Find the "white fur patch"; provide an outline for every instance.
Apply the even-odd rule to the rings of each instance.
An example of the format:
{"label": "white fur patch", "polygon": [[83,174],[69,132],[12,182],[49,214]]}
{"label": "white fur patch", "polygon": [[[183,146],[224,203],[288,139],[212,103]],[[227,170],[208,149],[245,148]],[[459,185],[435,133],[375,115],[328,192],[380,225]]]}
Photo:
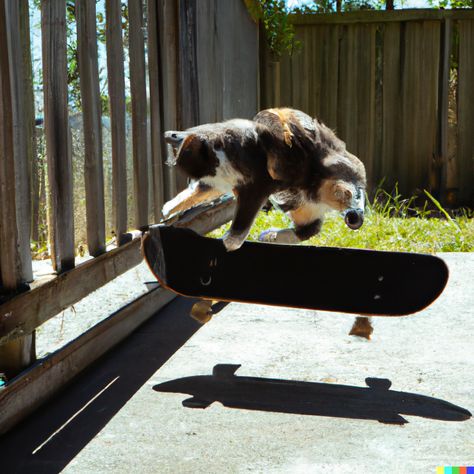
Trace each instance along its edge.
{"label": "white fur patch", "polygon": [[327,167],[329,167],[340,164],[343,164],[347,166],[352,167],[352,164],[350,160],[344,156],[336,154],[332,154],[328,156],[327,156],[322,160],[322,164]]}
{"label": "white fur patch", "polygon": [[255,127],[255,123],[252,121],[244,119],[233,119],[223,123],[230,128],[235,129],[239,129],[244,134],[245,138],[257,139],[257,133]]}
{"label": "white fur patch", "polygon": [[[333,208],[325,203],[319,202],[318,203],[314,202],[307,201],[304,205],[305,213],[305,217],[307,217],[306,223],[311,223],[318,219],[323,221],[326,213],[333,211]],[[304,224],[299,222],[298,224],[300,225]]]}
{"label": "white fur patch", "polygon": [[243,181],[243,177],[241,173],[233,167],[224,151],[220,150],[214,150],[215,153],[219,161],[219,164],[216,169],[216,176],[207,176],[202,178],[201,182],[226,193],[231,192],[239,184]]}
{"label": "white fur patch", "polygon": [[169,216],[177,206],[181,204],[184,201],[190,198],[190,196],[194,193],[197,186],[199,182],[192,182],[190,185],[171,200],[165,203],[162,209],[162,213],[165,218]]}
{"label": "white fur patch", "polygon": [[226,247],[227,251],[234,251],[240,248],[244,242],[248,234],[248,232],[249,231],[237,234],[232,234],[228,233],[224,236],[223,241],[225,247]]}

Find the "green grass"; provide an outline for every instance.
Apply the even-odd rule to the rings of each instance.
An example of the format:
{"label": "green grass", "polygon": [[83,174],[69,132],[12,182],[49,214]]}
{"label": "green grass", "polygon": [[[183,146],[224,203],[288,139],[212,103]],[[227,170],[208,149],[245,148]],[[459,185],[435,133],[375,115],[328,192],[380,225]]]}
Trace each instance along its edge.
{"label": "green grass", "polygon": [[[440,210],[437,202],[429,203],[433,209],[429,210],[427,205],[417,209],[413,205],[414,199],[402,200],[398,195],[392,196],[382,191],[377,193],[373,203],[366,210],[364,225],[357,231],[350,230],[345,224],[342,217],[337,213],[329,214],[319,235],[302,244],[307,245],[347,247],[379,250],[419,252],[424,253],[449,252],[467,252],[474,251],[474,219],[465,211],[460,217],[451,217],[444,209]],[[290,221],[288,217],[280,212],[273,210],[267,213],[260,212],[251,230],[249,240],[257,240],[260,233],[267,228],[286,228],[290,226]],[[229,223],[208,235],[216,238],[221,237],[227,231]],[[431,217],[435,213],[441,217]]]}

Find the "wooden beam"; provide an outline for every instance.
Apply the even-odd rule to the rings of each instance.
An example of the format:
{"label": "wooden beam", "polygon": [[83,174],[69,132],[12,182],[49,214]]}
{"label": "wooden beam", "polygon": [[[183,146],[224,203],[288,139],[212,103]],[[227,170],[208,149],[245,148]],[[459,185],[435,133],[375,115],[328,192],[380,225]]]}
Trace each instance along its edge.
{"label": "wooden beam", "polygon": [[327,24],[341,24],[378,22],[385,23],[389,22],[412,21],[435,20],[441,21],[448,18],[453,19],[474,19],[474,11],[470,10],[454,10],[408,9],[406,10],[395,10],[391,11],[375,10],[364,10],[340,13],[314,14],[309,15],[305,14],[293,14],[289,16],[290,21],[296,25]]}
{"label": "wooden beam", "polygon": [[142,296],[98,324],[61,349],[42,360],[19,377],[11,381],[0,392],[0,435],[6,432],[56,393],[88,366],[126,337],[140,325],[156,313],[174,298],[175,294],[161,288],[157,288]]}
{"label": "wooden beam", "polygon": [[143,10],[141,1],[129,0],[128,4],[129,12],[129,34],[130,82],[132,102],[132,115],[133,155],[135,214],[135,228],[142,229],[149,223],[148,208],[148,164],[147,117],[146,77],[143,26]]}
{"label": "wooden beam", "polygon": [[67,45],[66,30],[66,3],[62,0],[43,0],[41,4],[42,18],[42,43],[44,98],[44,123],[50,197],[50,236],[53,265],[57,272],[61,272],[71,269],[74,265],[74,249],[73,196],[71,142],[68,113],[67,64],[66,49]]}
{"label": "wooden beam", "polygon": [[71,270],[62,273],[52,280],[28,292],[18,295],[0,306],[0,345],[15,338],[29,333],[55,315],[139,263],[142,258],[140,252],[140,239],[136,239],[129,243],[84,263]]}
{"label": "wooden beam", "polygon": [[121,0],[106,0],[106,35],[108,82],[112,143],[112,190],[113,224],[118,244],[122,245],[122,237],[128,227],[127,204],[127,185],[126,152],[125,97],[124,53],[122,39],[122,27]]}
{"label": "wooden beam", "polygon": [[105,217],[102,136],[101,107],[98,62],[96,23],[96,0],[83,0],[76,3],[76,9],[79,73],[80,77],[81,100],[83,119],[84,147],[85,156],[84,165],[84,175],[86,199],[87,240],[89,255],[97,256],[105,252]]}
{"label": "wooden beam", "polygon": [[[36,328],[63,310],[141,262],[142,258],[140,251],[140,238],[136,239],[120,247],[88,261],[28,292],[18,295],[0,306],[0,346],[19,337],[32,332]],[[190,228],[200,233],[206,233],[232,219],[235,207],[234,199],[228,199],[215,206],[209,205],[194,209],[181,216],[173,225]]]}

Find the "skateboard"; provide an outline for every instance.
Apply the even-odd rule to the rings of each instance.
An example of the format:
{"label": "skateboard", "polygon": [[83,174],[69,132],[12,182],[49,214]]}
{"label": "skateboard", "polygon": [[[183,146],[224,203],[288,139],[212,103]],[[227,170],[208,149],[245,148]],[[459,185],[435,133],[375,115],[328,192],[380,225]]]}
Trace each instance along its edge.
{"label": "skateboard", "polygon": [[181,295],[209,300],[231,301],[379,316],[401,316],[418,312],[430,304],[441,294],[448,280],[448,268],[443,260],[435,256],[422,254],[294,245],[284,245],[255,242],[245,242],[239,250],[228,252],[221,240],[203,237],[191,230],[163,225],[156,225],[151,227],[143,239],[142,248],[146,261],[161,285]]}

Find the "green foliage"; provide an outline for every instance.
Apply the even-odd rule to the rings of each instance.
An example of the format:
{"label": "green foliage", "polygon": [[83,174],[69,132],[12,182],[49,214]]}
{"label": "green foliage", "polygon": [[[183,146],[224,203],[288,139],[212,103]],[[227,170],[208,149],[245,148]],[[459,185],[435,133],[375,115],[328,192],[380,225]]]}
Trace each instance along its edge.
{"label": "green foliage", "polygon": [[293,26],[290,21],[286,4],[284,0],[246,0],[247,7],[252,17],[257,21],[261,21],[264,28],[266,41],[271,52],[275,60],[279,59],[283,53],[287,53],[291,54],[302,45],[295,37],[295,31]]}
{"label": "green foliage", "polygon": [[[390,194],[378,189],[373,200],[367,207],[364,225],[359,230],[353,231],[348,228],[338,213],[329,213],[320,234],[303,243],[303,245],[311,245],[335,247],[346,247],[393,251],[408,251],[425,253],[446,252],[474,252],[474,216],[466,210],[456,217],[452,217],[439,203],[431,210],[429,202],[420,208],[414,206],[415,198],[404,199],[397,193]],[[249,239],[255,241],[263,230],[270,228],[289,228],[290,220],[278,210],[259,214],[252,228]],[[229,223],[209,235],[219,239],[228,229]],[[442,210],[438,209],[438,204]]]}
{"label": "green foliage", "polygon": [[[337,11],[337,0],[317,0],[292,9],[292,13],[303,14],[328,13],[335,12]],[[369,10],[385,8],[385,0],[341,0],[340,5],[340,10],[343,11]]]}
{"label": "green foliage", "polygon": [[428,3],[431,8],[449,9],[449,8],[453,9],[474,8],[474,0],[428,0]]}
{"label": "green foliage", "polygon": [[339,6],[337,0],[314,0],[298,7],[295,7],[292,11],[292,13],[304,14],[329,13],[338,11],[338,6],[340,11],[344,12],[362,10],[373,10],[384,9],[386,6],[386,0],[340,0]]}

